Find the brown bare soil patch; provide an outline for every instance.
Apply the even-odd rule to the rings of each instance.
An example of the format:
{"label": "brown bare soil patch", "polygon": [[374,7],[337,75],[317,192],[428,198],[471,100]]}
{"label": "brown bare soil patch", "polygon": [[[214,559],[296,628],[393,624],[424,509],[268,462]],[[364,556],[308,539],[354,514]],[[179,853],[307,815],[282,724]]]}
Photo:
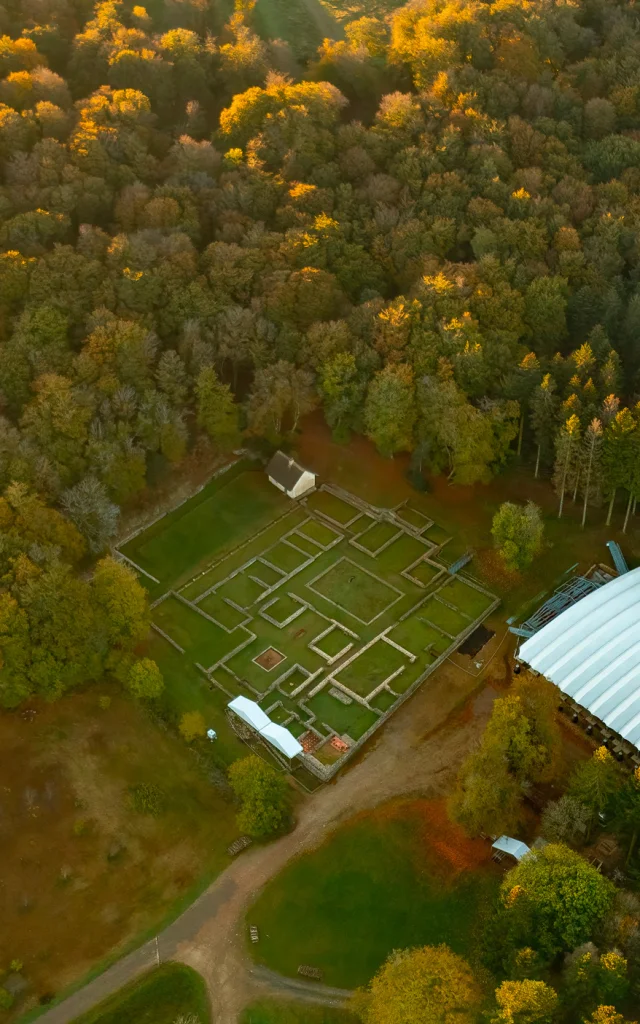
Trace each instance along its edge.
{"label": "brown bare soil patch", "polygon": [[[188,749],[177,739],[157,727],[141,708],[116,694],[108,710],[100,710],[96,690],[48,704],[32,703],[30,713],[0,712],[0,969],[7,969],[13,959],[21,960],[28,984],[27,1004],[72,982],[98,961],[162,919],[181,896],[227,864],[225,849],[235,835],[234,811],[202,773]],[[151,783],[162,789],[166,808],[159,817],[136,813],[131,800],[131,787]]]}
{"label": "brown bare soil patch", "polygon": [[273,648],[268,648],[257,657],[255,659],[256,663],[268,672],[285,660],[285,656]]}

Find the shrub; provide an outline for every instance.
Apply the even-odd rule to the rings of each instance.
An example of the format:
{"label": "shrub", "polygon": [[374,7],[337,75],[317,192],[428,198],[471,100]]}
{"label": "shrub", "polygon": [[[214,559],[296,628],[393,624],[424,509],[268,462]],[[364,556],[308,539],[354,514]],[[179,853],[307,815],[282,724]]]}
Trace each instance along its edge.
{"label": "shrub", "polygon": [[9,1010],[12,1006],[14,1001],[14,997],[8,990],[3,987],[0,987],[0,1010]]}
{"label": "shrub", "polygon": [[162,789],[154,783],[141,783],[130,788],[130,799],[132,807],[138,813],[155,817],[159,816],[165,811],[165,795]]}
{"label": "shrub", "polygon": [[188,742],[193,741],[196,737],[205,735],[206,731],[206,725],[205,720],[201,712],[196,711],[186,712],[182,715],[179,726],[179,730],[184,739]]}

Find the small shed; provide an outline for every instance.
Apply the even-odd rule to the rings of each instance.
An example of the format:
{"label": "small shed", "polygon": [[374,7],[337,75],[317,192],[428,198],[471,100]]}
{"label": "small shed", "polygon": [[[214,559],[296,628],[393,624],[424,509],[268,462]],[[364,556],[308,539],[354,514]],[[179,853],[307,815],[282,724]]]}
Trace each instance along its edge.
{"label": "small shed", "polygon": [[300,498],[314,489],[316,485],[316,475],[298,464],[292,457],[286,455],[278,450],[273,456],[267,467],[267,474],[271,483],[292,498]]}
{"label": "small shed", "polygon": [[520,861],[526,854],[530,852],[530,848],[524,843],[509,836],[503,835],[492,844],[492,848],[506,854],[512,856],[515,860]]}

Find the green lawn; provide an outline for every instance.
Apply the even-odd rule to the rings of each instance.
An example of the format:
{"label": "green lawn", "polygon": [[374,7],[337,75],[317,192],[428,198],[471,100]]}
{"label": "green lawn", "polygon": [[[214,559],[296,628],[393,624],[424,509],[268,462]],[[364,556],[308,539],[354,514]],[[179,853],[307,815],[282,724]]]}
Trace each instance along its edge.
{"label": "green lawn", "polygon": [[316,0],[258,0],[250,16],[251,24],[264,40],[283,39],[289,44],[294,55],[298,60],[305,61],[313,57],[325,37],[341,39],[344,32],[328,11]]}
{"label": "green lawn", "polygon": [[345,501],[328,491],[316,491],[307,499],[307,506],[314,510],[321,513],[343,525],[355,519],[360,513],[358,508]]}
{"label": "green lawn", "polygon": [[316,541],[322,546],[326,546],[336,540],[338,534],[326,525],[315,520],[311,519],[299,526],[296,532]]}
{"label": "green lawn", "polygon": [[374,707],[383,712],[386,712],[396,701],[398,697],[386,690],[382,690],[378,694],[370,703]]}
{"label": "green lawn", "polygon": [[[349,705],[345,705],[330,694],[328,686],[304,704],[317,717],[320,723],[327,725],[341,735],[346,733],[354,740],[359,739],[378,720],[378,716],[372,711],[355,701]],[[314,723],[317,728],[319,723]],[[319,731],[324,732],[320,727]]]}
{"label": "green lawn", "polygon": [[286,592],[278,591],[279,595],[275,601],[267,607],[262,605],[266,613],[279,623],[283,622],[296,612],[304,607],[301,603],[295,600]]}
{"label": "green lawn", "polygon": [[399,533],[398,527],[391,524],[385,521],[376,523],[370,527],[367,531],[358,537],[358,542],[370,552],[374,552],[380,547],[392,539],[395,535]]}
{"label": "green lawn", "polygon": [[274,517],[287,511],[290,506],[286,497],[270,484],[262,468],[252,469],[248,460],[243,460],[225,473],[211,481],[198,495],[122,547],[122,552],[159,580],[164,590],[186,581],[216,557],[236,546],[269,523]]}
{"label": "green lawn", "polygon": [[461,955],[470,955],[474,942],[473,924],[481,904],[498,889],[499,877],[490,872],[464,872],[453,881],[442,875],[440,865],[426,852],[423,832],[424,822],[411,807],[391,814],[385,809],[359,817],[333,833],[321,847],[293,862],[265,888],[247,916],[247,922],[258,926],[262,940],[250,951],[259,961],[284,974],[294,976],[300,963],[320,967],[327,984],[351,988],[367,983],[393,949],[444,942]]}
{"label": "green lawn", "polygon": [[409,659],[391,645],[381,640],[375,643],[346,666],[334,674],[337,681],[361,696],[365,697],[388,677],[399,668],[407,666]]}
{"label": "green lawn", "polygon": [[389,638],[414,655],[420,656],[432,643],[437,654],[443,653],[450,645],[450,639],[428,624],[422,616],[421,610],[419,610],[397,625],[389,632]]}
{"label": "green lawn", "polygon": [[492,602],[491,597],[466,584],[460,579],[453,579],[442,592],[442,597],[457,607],[472,618],[476,618],[486,610]]}
{"label": "green lawn", "polygon": [[169,636],[182,647],[192,660],[208,668],[237,646],[246,635],[241,629],[236,632],[229,633],[175,597],[171,596],[160,603],[152,612],[152,620]]}
{"label": "green lawn", "polygon": [[304,554],[284,541],[280,541],[276,546],[265,552],[264,556],[268,562],[282,570],[287,574],[291,573],[302,565],[309,558]]}
{"label": "green lawn", "polygon": [[198,602],[198,606],[202,611],[211,616],[228,629],[232,630],[245,621],[246,617],[245,613],[238,610],[223,600],[222,596],[214,592],[208,595],[202,601]]}
{"label": "green lawn", "polygon": [[282,536],[296,527],[305,517],[303,509],[291,502],[285,515],[281,515],[269,525],[258,530],[255,535],[246,538],[228,554],[223,553],[208,569],[181,589],[182,595],[189,600],[193,600],[207,591],[216,584],[227,578],[233,571],[242,567],[252,559],[264,554],[267,549],[278,542]]}
{"label": "green lawn", "polygon": [[[443,569],[439,569],[427,562],[421,562],[411,570],[411,575],[426,586],[433,582],[436,576],[440,575]],[[452,597],[451,599],[452,603],[455,603]]]}
{"label": "green lawn", "polygon": [[314,645],[323,652],[330,658],[334,657],[347,647],[354,640],[339,628],[335,627]]}
{"label": "green lawn", "polygon": [[422,607],[421,612],[422,616],[430,621],[437,627],[442,629],[447,633],[454,637],[463,630],[470,625],[470,620],[448,606],[434,598],[430,598]]}
{"label": "green lawn", "polygon": [[247,1007],[241,1015],[239,1024],[358,1024],[358,1019],[347,1011],[338,1009],[286,1001],[278,1001],[269,999],[256,1002]]}
{"label": "green lawn", "polygon": [[344,557],[339,560],[319,578],[307,585],[311,591],[324,597],[330,602],[345,610],[354,618],[365,624],[369,623],[394,603],[400,595],[382,580],[371,575],[348,558]]}
{"label": "green lawn", "polygon": [[252,566],[243,572],[238,573],[219,588],[216,592],[220,597],[230,600],[243,609],[248,609],[266,590],[253,577]]}
{"label": "green lawn", "polygon": [[228,765],[237,759],[247,755],[248,749],[239,739],[228,723],[225,711],[229,699],[216,687],[211,688],[207,680],[186,656],[182,655],[158,634],[152,632],[147,653],[158,663],[164,677],[165,689],[160,699],[168,715],[177,725],[185,712],[200,711],[205,719],[206,727],[216,729],[218,739],[211,745],[211,750],[221,764]]}
{"label": "green lawn", "polygon": [[398,510],[398,517],[409,525],[417,529],[422,529],[428,525],[429,521],[425,515],[419,511],[408,506],[406,506]]}
{"label": "green lawn", "polygon": [[75,1024],[173,1024],[180,1014],[195,1014],[200,1024],[207,1024],[211,1020],[208,997],[204,981],[198,973],[185,965],[169,963],[154,970],[120,991],[88,1013],[76,1019]]}

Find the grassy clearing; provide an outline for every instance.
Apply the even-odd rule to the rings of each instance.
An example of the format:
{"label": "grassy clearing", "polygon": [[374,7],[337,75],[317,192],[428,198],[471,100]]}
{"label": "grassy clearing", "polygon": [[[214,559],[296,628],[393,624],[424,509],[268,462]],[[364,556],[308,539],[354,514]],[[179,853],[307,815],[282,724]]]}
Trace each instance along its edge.
{"label": "grassy clearing", "polygon": [[382,641],[378,641],[370,647],[344,668],[335,673],[335,678],[343,685],[364,697],[379,685],[396,670],[407,665],[407,658],[393,646]]}
{"label": "grassy clearing", "polygon": [[374,552],[381,546],[389,541],[396,535],[400,535],[397,527],[387,522],[378,522],[365,532],[358,537],[358,542],[370,552]]}
{"label": "grassy clearing", "polygon": [[454,637],[460,632],[470,625],[469,619],[465,619],[461,614],[434,598],[430,598],[422,607],[421,611],[423,616],[431,622],[437,627]]}
{"label": "grassy clearing", "polygon": [[326,546],[335,541],[338,534],[333,530],[324,524],[312,519],[310,519],[299,527],[296,532],[301,534],[316,541],[322,546]]}
{"label": "grassy clearing", "polygon": [[194,609],[186,605],[175,597],[171,596],[160,603],[152,612],[153,621],[166,633],[181,646],[193,661],[202,664],[205,668],[213,664],[230,651],[240,642],[241,636],[235,633],[230,634]]}
{"label": "grassy clearing", "polygon": [[287,511],[289,506],[286,498],[269,483],[262,469],[248,469],[249,463],[245,460],[212,481],[195,497],[123,546],[122,552],[158,579],[165,590],[187,580],[214,558],[229,550],[269,523],[274,517]]}
{"label": "grassy clearing", "polygon": [[383,712],[385,712],[395,703],[398,697],[386,690],[382,690],[378,694],[371,702],[372,707],[374,707]]}
{"label": "grassy clearing", "polygon": [[307,503],[310,508],[325,515],[343,525],[355,519],[359,512],[358,508],[344,501],[328,491],[317,491],[309,496]]}
{"label": "grassy clearing", "polygon": [[283,579],[282,574],[261,560],[257,560],[247,568],[247,574],[254,577],[259,580],[268,588],[273,586]]}
{"label": "grassy clearing", "polygon": [[222,597],[216,593],[212,593],[197,604],[202,611],[211,616],[228,629],[232,630],[245,621],[246,616],[243,612],[239,611],[224,601]]}
{"label": "grassy clearing", "polygon": [[358,1024],[358,1019],[345,1010],[286,1001],[266,1000],[260,1000],[247,1007],[241,1015],[239,1024]]}
{"label": "grassy clearing", "polygon": [[374,712],[355,702],[350,705],[344,705],[329,693],[327,688],[317,694],[310,700],[305,702],[306,706],[319,720],[323,724],[328,726],[341,735],[346,733],[354,740],[359,739],[379,718]]}
{"label": "grassy clearing", "polygon": [[347,647],[348,644],[353,642],[351,638],[338,627],[335,627],[332,631],[328,633],[314,645],[326,654],[330,658],[334,657]]}
{"label": "grassy clearing", "polygon": [[363,513],[357,520],[350,525],[349,529],[349,533],[358,538],[367,530],[376,524],[377,520],[371,515],[367,513]]}
{"label": "grassy clearing", "polygon": [[353,617],[364,623],[369,623],[396,601],[399,595],[382,580],[370,575],[348,558],[343,557],[309,587],[312,592],[317,593],[344,610]]}
{"label": "grassy clearing", "polygon": [[274,603],[265,608],[263,604],[264,611],[279,623],[283,622],[291,615],[303,608],[300,602],[296,601],[287,593],[282,593]]}
{"label": "grassy clearing", "polygon": [[426,553],[427,549],[420,541],[405,533],[376,558],[376,570],[382,574],[389,572],[399,572],[404,569]]}
{"label": "grassy clearing", "polygon": [[277,545],[266,552],[264,556],[268,561],[288,574],[299,568],[307,559],[304,554],[294,548],[284,541],[280,541]]}
{"label": "grassy clearing", "polygon": [[408,506],[406,506],[398,510],[397,516],[410,526],[416,529],[422,529],[430,523],[429,519],[424,514],[417,510]]}
{"label": "grassy clearing", "polygon": [[181,590],[182,595],[189,600],[193,600],[230,575],[234,570],[242,568],[246,563],[262,554],[271,546],[277,543],[282,536],[291,530],[305,518],[300,507],[289,504],[289,511],[267,526],[260,529],[255,536],[245,540],[227,555],[223,555],[208,569]]}
{"label": "grassy clearing", "polygon": [[422,616],[420,609],[418,611],[404,620],[392,629],[389,634],[390,639],[415,655],[419,656],[432,645],[437,654],[442,653],[451,643],[450,639],[429,625]]}
{"label": "grassy clearing", "polygon": [[251,21],[256,31],[265,40],[281,39],[290,44],[293,53],[298,60],[305,61],[313,57],[325,37],[336,39],[342,38],[343,33],[337,22],[318,0],[258,0],[251,14]]}
{"label": "grassy clearing", "polygon": [[[260,928],[261,942],[250,952],[274,970],[294,977],[301,962],[322,968],[326,983],[351,988],[366,983],[393,949],[416,945],[444,942],[463,955],[472,953],[474,925],[480,904],[498,889],[499,875],[491,870],[453,874],[442,853],[428,848],[429,838],[443,840],[443,835],[434,835],[422,802],[399,808],[385,807],[368,815],[362,815],[334,833],[321,847],[293,862],[268,885],[249,912],[247,920]],[[451,855],[457,857],[466,846],[476,847],[455,835]]]}
{"label": "grassy clearing", "polygon": [[[259,617],[252,621],[251,628],[256,635],[256,640],[249,644],[229,660],[228,666],[238,676],[249,681],[259,692],[264,692],[272,683],[274,679],[294,664],[299,664],[311,672],[324,665],[324,659],[307,648],[308,641],[326,628],[326,621],[309,609],[281,630]],[[286,655],[286,660],[272,672],[266,672],[252,660],[270,645]]]}
{"label": "grassy clearing", "polygon": [[411,575],[427,586],[433,582],[433,581],[443,570],[432,565],[427,562],[421,562],[411,570]]}
{"label": "grassy clearing", "polygon": [[199,711],[203,714],[207,728],[214,728],[218,738],[212,745],[206,740],[206,749],[222,767],[228,766],[235,760],[246,755],[247,749],[230,727],[225,711],[229,699],[200,673],[189,659],[178,652],[162,637],[154,633],[150,639],[148,653],[158,664],[163,674],[165,686],[161,701],[165,716],[177,727],[184,712]]}
{"label": "grassy clearing", "polygon": [[204,981],[196,971],[182,964],[172,963],[162,966],[129,985],[88,1013],[77,1019],[74,1024],[159,1024],[173,1024],[179,1014],[195,1014],[201,1024],[208,1024],[210,1017],[209,1002]]}
{"label": "grassy clearing", "polygon": [[492,598],[485,594],[466,584],[461,579],[453,579],[442,592],[442,596],[452,604],[456,605],[462,611],[474,619],[484,612],[492,602]]}
{"label": "grassy clearing", "polygon": [[434,523],[424,534],[425,538],[435,545],[439,545],[443,544],[451,538],[451,533],[436,523]]}
{"label": "grassy clearing", "polygon": [[257,601],[259,597],[265,593],[265,589],[256,580],[251,578],[251,567],[243,572],[238,573],[222,585],[216,592],[221,597],[233,602],[243,609],[247,609]]}
{"label": "grassy clearing", "polygon": [[319,546],[316,544],[306,536],[297,531],[289,537],[290,541],[298,548],[305,552],[308,556],[315,557],[319,554]]}
{"label": "grassy clearing", "polygon": [[[0,932],[0,964],[18,957],[24,962],[30,998],[54,993],[85,975],[87,968],[160,927],[229,863],[225,849],[237,835],[234,809],[179,738],[157,726],[139,705],[111,690],[111,706],[101,710],[98,698],[110,689],[94,687],[50,704],[31,702],[37,715],[28,723],[17,713],[0,713],[0,776],[3,781],[3,838],[2,842],[3,926]],[[155,818],[135,811],[130,800],[131,787],[152,783],[162,790],[164,812]]]}
{"label": "grassy clearing", "polygon": [[280,684],[280,688],[284,693],[289,694],[299,687],[308,678],[299,668],[295,668],[293,672]]}

